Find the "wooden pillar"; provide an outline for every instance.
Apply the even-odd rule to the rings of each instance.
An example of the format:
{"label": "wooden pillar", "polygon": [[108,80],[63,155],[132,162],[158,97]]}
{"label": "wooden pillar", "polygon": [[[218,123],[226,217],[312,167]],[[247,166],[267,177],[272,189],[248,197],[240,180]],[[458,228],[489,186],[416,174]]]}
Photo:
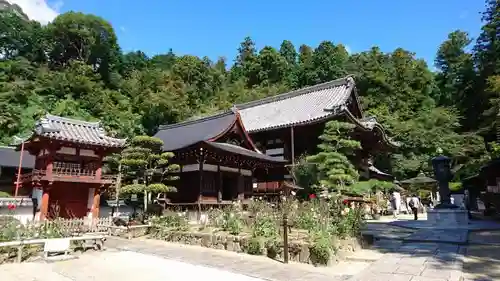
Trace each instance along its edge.
{"label": "wooden pillar", "polygon": [[99,218],[100,200],[100,189],[98,186],[94,191],[93,205],[92,208],[92,218],[95,219]]}
{"label": "wooden pillar", "polygon": [[220,165],[218,165],[217,168],[216,185],[217,183],[217,202],[222,202],[222,174],[220,169]]}
{"label": "wooden pillar", "polygon": [[201,217],[201,201],[203,186],[204,182],[203,178],[204,170],[204,160],[205,162],[204,152],[203,148],[200,148],[199,161],[199,184],[198,201],[197,199],[198,207],[198,219],[202,218]]}
{"label": "wooden pillar", "polygon": [[97,168],[95,172],[95,178],[98,180],[100,180],[102,175],[102,161],[103,157],[101,156],[99,156],[99,159],[97,163]]}
{"label": "wooden pillar", "polygon": [[244,179],[241,170],[241,168],[238,168],[238,183],[237,189],[238,193],[237,198],[239,200],[243,200],[244,198]]}
{"label": "wooden pillar", "polygon": [[295,157],[295,149],[294,132],[294,128],[295,127],[291,126],[291,149],[290,147],[291,151],[291,161],[292,165],[294,165]]}
{"label": "wooden pillar", "polygon": [[47,157],[46,164],[45,170],[46,168],[46,175],[49,179],[52,177],[53,171],[53,167],[54,157],[55,151],[51,149],[50,148],[49,153]]}
{"label": "wooden pillar", "polygon": [[49,206],[49,189],[48,185],[44,185],[46,186],[43,186],[43,193],[41,202],[40,207],[40,221],[41,221],[45,220],[48,216]]}

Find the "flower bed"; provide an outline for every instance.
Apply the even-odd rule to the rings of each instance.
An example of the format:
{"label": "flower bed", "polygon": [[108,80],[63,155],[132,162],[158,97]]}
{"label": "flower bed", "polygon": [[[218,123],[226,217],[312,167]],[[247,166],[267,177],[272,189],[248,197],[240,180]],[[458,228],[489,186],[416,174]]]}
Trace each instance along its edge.
{"label": "flower bed", "polygon": [[[250,234],[234,235],[223,233],[197,232],[193,231],[180,231],[164,228],[152,228],[150,232],[150,238],[164,240],[170,242],[204,247],[241,253],[242,252],[254,255],[261,255],[280,260],[283,260],[283,241],[273,241],[273,243],[268,243],[254,239]],[[288,243],[290,261],[317,265],[320,264],[331,264],[343,259],[347,255],[361,248],[361,243],[356,238],[347,238],[333,241],[334,248],[326,263],[314,255],[314,248],[313,244],[303,241],[293,240]]]}
{"label": "flower bed", "polygon": [[259,255],[266,255],[272,258],[281,259],[283,254],[283,219],[285,211],[289,223],[287,228],[290,260],[304,263],[319,264],[329,264],[341,258],[360,247],[357,237],[360,237],[360,229],[363,222],[363,212],[359,209],[349,209],[339,200],[334,199],[326,201],[312,198],[311,202],[290,201],[280,204],[273,204],[265,202],[252,202],[246,211],[234,206],[223,209],[214,209],[208,213],[208,220],[201,224],[193,225],[188,223],[186,218],[182,213],[168,212],[162,216],[151,218],[150,237],[167,241]]}

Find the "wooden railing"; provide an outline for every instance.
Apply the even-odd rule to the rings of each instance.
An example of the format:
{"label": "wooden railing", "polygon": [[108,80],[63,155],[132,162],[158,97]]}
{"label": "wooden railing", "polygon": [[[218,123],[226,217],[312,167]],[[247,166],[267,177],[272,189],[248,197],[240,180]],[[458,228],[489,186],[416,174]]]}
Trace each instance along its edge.
{"label": "wooden railing", "polygon": [[[97,179],[96,172],[92,170],[80,169],[58,168],[54,168],[52,172],[52,177],[79,177],[89,179]],[[20,182],[23,182],[35,180],[40,180],[47,175],[47,170],[42,170],[35,169],[31,172],[20,175]],[[101,175],[101,181],[107,181],[114,182],[118,175]]]}
{"label": "wooden railing", "polygon": [[42,222],[47,226],[58,226],[63,229],[69,232],[77,234],[78,233],[106,233],[109,231],[109,227],[113,225],[112,217],[108,217],[106,218],[100,218],[92,219],[88,218],[74,219],[63,219],[59,218],[54,220],[49,220]]}
{"label": "wooden railing", "polygon": [[87,169],[75,168],[68,166],[64,166],[60,167],[54,167],[52,170],[52,174],[55,176],[78,176],[91,177],[95,177],[96,175],[96,171],[94,170]]}

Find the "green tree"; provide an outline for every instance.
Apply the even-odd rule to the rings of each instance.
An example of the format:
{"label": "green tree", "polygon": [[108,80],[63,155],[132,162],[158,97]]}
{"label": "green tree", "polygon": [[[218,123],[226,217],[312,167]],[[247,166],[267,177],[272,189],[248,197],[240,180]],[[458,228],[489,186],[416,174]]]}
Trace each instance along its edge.
{"label": "green tree", "polygon": [[172,49],[169,49],[168,53],[166,54],[162,54],[153,56],[150,61],[151,66],[155,68],[158,68],[162,70],[170,70],[175,63],[176,61],[177,56],[174,54]]}
{"label": "green tree", "polygon": [[468,118],[472,119],[469,122],[476,125],[476,128],[482,128],[482,133],[487,141],[491,141],[495,140],[495,131],[492,130],[491,121],[496,114],[491,109],[492,99],[496,98],[495,93],[490,91],[495,88],[491,86],[491,77],[500,74],[500,2],[496,0],[486,0],[486,8],[482,18],[484,24],[481,29],[481,32],[474,47],[475,63],[479,73],[477,82],[475,86],[475,90],[477,94],[476,100],[470,106],[470,111],[476,114]]}
{"label": "green tree", "polygon": [[314,60],[314,52],[312,48],[306,45],[301,45],[299,49],[298,65],[297,74],[297,86],[298,88],[307,86],[312,85],[318,80],[317,75],[315,71]]}
{"label": "green tree", "polygon": [[50,23],[46,28],[48,35],[50,39],[48,52],[51,65],[56,68],[63,68],[68,65],[73,60],[78,60],[87,63],[100,73],[105,82],[109,81],[111,74],[119,61],[120,49],[117,42],[117,38],[113,28],[110,23],[101,18],[94,15],[73,12],[69,12],[58,16],[52,23]]}
{"label": "green tree", "polygon": [[465,51],[471,42],[471,40],[466,32],[456,30],[449,34],[447,40],[440,45],[436,57],[435,64],[439,71],[436,76],[436,80],[439,90],[434,97],[440,106],[454,107],[458,109],[460,114],[466,118],[462,118],[463,129],[466,130],[474,129],[474,123],[471,121],[476,119],[477,115],[472,105],[478,103],[477,95],[473,87],[475,82],[476,74],[474,70],[473,55]]}
{"label": "green tree", "polygon": [[326,82],[332,80],[344,77],[348,74],[346,69],[349,57],[349,54],[343,45],[335,45],[329,41],[324,41],[314,50],[313,60],[315,68],[317,79],[316,83]]}
{"label": "green tree", "polygon": [[120,65],[120,72],[123,76],[128,77],[131,75],[133,71],[140,71],[148,67],[149,61],[149,59],[146,54],[141,51],[136,51],[134,52],[130,52],[126,54],[123,55],[122,58]]}
{"label": "green tree", "polygon": [[298,69],[297,65],[298,61],[298,54],[296,49],[292,42],[288,40],[284,40],[281,45],[279,51],[280,55],[284,58],[287,63],[285,73],[285,77],[286,83],[290,86],[294,88],[298,86]]}
{"label": "green tree", "polygon": [[256,60],[255,71],[256,79],[255,77],[256,84],[260,84],[264,83],[269,84],[273,84],[282,83],[285,79],[287,71],[287,64],[286,59],[281,56],[273,47],[266,46],[260,51],[258,56]]}
{"label": "green tree", "polygon": [[3,60],[13,59],[17,57],[23,57],[33,62],[42,63],[46,61],[46,56],[44,51],[46,46],[43,30],[41,26],[38,22],[26,20],[27,19],[21,17],[16,13],[10,10],[5,11],[0,11],[0,52]]}
{"label": "green tree", "polygon": [[307,158],[307,162],[315,164],[319,173],[318,178],[318,188],[330,191],[343,192],[348,191],[350,186],[358,180],[359,175],[357,170],[348,158],[361,148],[361,144],[357,141],[352,139],[350,135],[354,128],[354,124],[336,121],[329,121],[325,126],[323,133],[320,137],[321,142],[318,146],[320,152]]}
{"label": "green tree", "polygon": [[123,150],[120,157],[122,166],[122,170],[126,181],[132,181],[132,183],[125,185],[121,187],[120,194],[143,194],[144,198],[144,210],[147,211],[147,206],[151,201],[152,194],[171,192],[176,192],[176,188],[164,183],[170,181],[177,179],[169,174],[178,171],[179,166],[174,164],[169,164],[169,160],[174,156],[172,152],[162,152],[163,141],[157,138],[146,136],[137,136],[132,138],[127,148]]}
{"label": "green tree", "polygon": [[[231,70],[231,80],[234,81],[242,79],[246,81],[250,79],[249,74],[253,72],[255,74],[254,66],[255,68],[255,61],[257,57],[257,52],[254,41],[249,37],[245,37],[243,42],[240,43],[238,50],[238,54],[236,58],[235,62]],[[248,81],[249,85],[253,85],[257,83],[256,81]]]}

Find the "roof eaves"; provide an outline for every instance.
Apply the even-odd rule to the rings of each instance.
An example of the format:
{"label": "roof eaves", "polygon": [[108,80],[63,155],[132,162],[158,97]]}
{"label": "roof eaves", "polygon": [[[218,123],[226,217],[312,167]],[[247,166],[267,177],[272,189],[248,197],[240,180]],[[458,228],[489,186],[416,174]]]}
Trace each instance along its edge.
{"label": "roof eaves", "polygon": [[234,112],[233,110],[225,110],[225,111],[212,115],[193,120],[190,120],[179,122],[180,123],[161,125],[159,126],[158,130],[164,130],[181,127],[199,123],[227,116],[235,113]]}
{"label": "roof eaves", "polygon": [[386,134],[385,130],[382,125],[381,126],[378,122],[374,122],[372,126],[367,126],[363,121],[356,118],[345,106],[341,106],[339,114],[344,114],[359,128],[366,131],[372,131],[376,129],[380,131],[384,140],[388,144],[394,148],[398,148],[402,145],[398,142],[394,141]]}
{"label": "roof eaves", "polygon": [[54,115],[50,114],[46,114],[45,118],[47,121],[56,122],[66,123],[74,125],[77,125],[96,128],[97,127],[102,127],[99,125],[101,125],[99,121],[93,122],[86,121],[80,120],[64,117]]}

